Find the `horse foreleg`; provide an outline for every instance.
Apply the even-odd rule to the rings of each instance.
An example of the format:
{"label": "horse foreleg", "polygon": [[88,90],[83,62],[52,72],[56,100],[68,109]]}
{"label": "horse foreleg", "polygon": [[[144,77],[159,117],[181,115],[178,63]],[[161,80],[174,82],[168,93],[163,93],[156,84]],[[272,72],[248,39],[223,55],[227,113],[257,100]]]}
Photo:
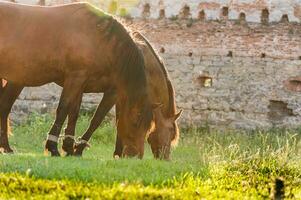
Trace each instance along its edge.
{"label": "horse foreleg", "polygon": [[6,153],[11,153],[14,151],[10,148],[9,144],[8,139],[8,125],[9,121],[8,120],[8,116],[14,103],[16,99],[22,91],[23,87],[12,83],[7,83],[5,87],[2,90],[2,92],[0,100],[0,115],[1,121],[0,148],[2,148],[3,152]]}
{"label": "horse foreleg", "polygon": [[104,93],[104,95],[92,119],[88,128],[82,137],[79,143],[75,145],[75,155],[80,156],[81,156],[83,151],[87,145],[87,144],[93,133],[99,126],[102,122],[104,118],[106,115],[114,105],[116,101],[116,94],[115,90],[111,90],[109,91]]}
{"label": "horse foreleg", "polygon": [[74,139],[76,124],[78,117],[81,103],[82,99],[82,96],[80,96],[76,101],[73,108],[71,108],[71,110],[68,115],[68,121],[67,126],[65,130],[65,136],[63,142],[62,148],[66,153],[67,156],[73,155],[74,151],[74,147],[75,137]]}
{"label": "horse foreleg", "polygon": [[[117,159],[121,157],[122,157],[122,155],[123,147],[121,138],[118,134],[118,131],[117,133],[115,146],[115,150],[113,156],[113,157]],[[120,106],[117,102],[115,106],[116,120],[116,124],[117,124],[120,113],[120,109],[119,106]]]}
{"label": "horse foreleg", "polygon": [[74,106],[74,103],[78,103],[75,101],[80,97],[81,97],[83,93],[84,85],[86,79],[82,77],[76,77],[76,73],[75,76],[70,75],[65,81],[64,84],[58,107],[56,113],[56,118],[54,123],[52,127],[49,132],[45,147],[45,151],[46,150],[50,151],[52,156],[60,156],[57,146],[60,133],[64,122],[68,114]]}

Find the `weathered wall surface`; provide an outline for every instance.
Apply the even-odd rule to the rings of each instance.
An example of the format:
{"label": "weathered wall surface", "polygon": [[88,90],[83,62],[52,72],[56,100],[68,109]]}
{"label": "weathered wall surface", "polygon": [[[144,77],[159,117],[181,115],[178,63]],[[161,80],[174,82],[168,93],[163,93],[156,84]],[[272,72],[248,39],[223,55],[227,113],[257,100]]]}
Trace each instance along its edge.
{"label": "weathered wall surface", "polygon": [[[89,0],[87,1],[107,11],[112,1],[117,1],[117,7],[116,14],[120,14],[120,10],[125,9],[129,15],[135,18],[150,18],[157,19],[161,17],[171,18],[180,17],[198,19],[204,15],[205,19],[210,20],[218,20],[226,18],[232,20],[239,19],[242,14],[244,15],[247,22],[261,22],[261,18],[264,10],[268,11],[269,21],[272,22],[277,22],[281,20],[284,15],[292,22],[301,22],[301,0],[104,0],[100,1],[94,0]],[[45,0],[46,5],[55,5],[79,1],[77,0]],[[39,0],[11,0],[26,4],[38,4]]]}
{"label": "weathered wall surface", "polygon": [[147,4],[149,4],[150,10],[149,17],[154,18],[158,18],[160,14],[160,10],[165,10],[165,17],[182,16],[184,9],[188,13],[190,17],[195,18],[199,18],[200,12],[204,11],[206,19],[212,20],[223,19],[223,8],[227,9],[228,14],[227,19],[238,19],[241,12],[246,15],[246,20],[250,22],[260,22],[261,20],[262,10],[267,9],[269,13],[269,18],[271,22],[281,21],[282,16],[286,14],[291,21],[300,21],[300,8],[301,0],[233,0],[140,0],[137,7],[131,11],[132,15],[136,17],[140,17]]}
{"label": "weathered wall surface", "polygon": [[[127,23],[144,33],[160,53],[167,67],[176,90],[176,98],[178,107],[185,110],[181,119],[182,125],[194,125],[198,126],[207,124],[213,127],[242,128],[268,128],[274,126],[297,126],[301,124],[301,24],[297,22],[289,22],[285,20],[281,22],[267,23],[254,23],[243,20],[230,20],[226,18],[217,21],[182,19],[131,19]],[[42,112],[54,112],[61,89],[53,84],[38,88],[25,89],[14,107],[13,118],[19,118],[21,111],[25,113],[35,110]],[[100,95],[85,95],[83,106],[87,108],[95,107],[100,101]],[[294,17],[300,16],[300,11],[294,10]],[[205,1],[189,1],[191,2],[203,2]]]}
{"label": "weathered wall surface", "polygon": [[165,51],[162,55],[168,68],[176,89],[178,106],[185,110],[182,120],[185,124],[201,125],[207,123],[212,126],[238,128],[252,128],[278,126],[296,126],[301,124],[301,76],[301,24],[282,23],[266,26],[257,23],[241,24],[237,22],[196,22],[192,24],[188,21],[162,21],[150,21],[146,24],[140,20],[136,22],[155,45],[158,50]]}

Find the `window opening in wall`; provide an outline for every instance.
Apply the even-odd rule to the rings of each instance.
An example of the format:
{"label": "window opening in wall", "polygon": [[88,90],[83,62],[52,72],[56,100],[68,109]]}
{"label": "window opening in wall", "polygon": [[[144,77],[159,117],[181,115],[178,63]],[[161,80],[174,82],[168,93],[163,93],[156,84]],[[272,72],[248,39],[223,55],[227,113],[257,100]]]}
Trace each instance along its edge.
{"label": "window opening in wall", "polygon": [[227,55],[227,57],[233,57],[233,52],[231,51],[229,51]]}
{"label": "window opening in wall", "polygon": [[286,14],[284,14],[281,18],[281,22],[284,23],[288,23],[289,21],[288,15]]}
{"label": "window opening in wall", "polygon": [[146,3],[145,5],[144,3],[142,15],[144,17],[149,17],[150,15],[150,8],[151,8],[149,3]]}
{"label": "window opening in wall", "polygon": [[261,53],[261,58],[265,58],[266,56],[266,54],[265,53]]}
{"label": "window opening in wall", "polygon": [[[46,1],[44,0],[39,0],[38,3],[38,5],[43,6],[47,5],[46,4]],[[10,2],[15,2],[15,0],[14,0]]]}
{"label": "window opening in wall", "polygon": [[205,21],[206,17],[205,11],[203,10],[201,10],[198,15],[198,19],[201,21]]}
{"label": "window opening in wall", "polygon": [[197,80],[200,86],[202,87],[209,88],[207,87],[212,87],[212,81],[213,83],[212,77],[210,77],[208,72],[206,71],[204,72],[200,72],[199,77],[198,75]]}
{"label": "window opening in wall", "polygon": [[290,78],[289,80],[284,81],[284,85],[287,90],[294,92],[301,92],[301,76],[299,77]]}
{"label": "window opening in wall", "polygon": [[288,103],[282,101],[274,100],[270,100],[268,108],[269,110],[268,114],[268,118],[273,121],[282,121],[285,117],[294,116],[293,110],[289,108],[288,107]]}
{"label": "window opening in wall", "polygon": [[181,11],[180,14],[180,18],[186,19],[190,17],[191,16],[190,11],[190,7],[188,5],[184,5],[184,6]]}
{"label": "window opening in wall", "polygon": [[261,23],[264,24],[268,24],[269,22],[269,13],[268,9],[263,9],[261,15]]}
{"label": "window opening in wall", "polygon": [[239,21],[241,22],[245,22],[246,21],[246,17],[245,12],[244,14],[243,12],[239,14]]}
{"label": "window opening in wall", "polygon": [[161,19],[165,18],[165,10],[164,9],[160,9],[159,14],[159,18]]}
{"label": "window opening in wall", "polygon": [[229,12],[229,8],[227,7],[223,7],[222,9],[221,16],[224,17],[228,17]]}
{"label": "window opening in wall", "polygon": [[160,48],[160,53],[165,53],[165,48],[163,47]]}

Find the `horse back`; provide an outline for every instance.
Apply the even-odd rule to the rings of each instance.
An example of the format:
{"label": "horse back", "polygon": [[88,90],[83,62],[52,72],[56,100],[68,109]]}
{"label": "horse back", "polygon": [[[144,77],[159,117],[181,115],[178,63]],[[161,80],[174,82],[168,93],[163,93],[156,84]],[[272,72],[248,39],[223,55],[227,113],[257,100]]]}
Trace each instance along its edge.
{"label": "horse back", "polygon": [[[79,3],[62,6],[51,7],[29,6],[0,2],[0,74],[9,80],[17,81],[22,80],[29,80],[28,74],[41,74],[40,80],[32,80],[32,87],[35,83],[40,84],[62,78],[57,76],[71,71],[82,70],[91,71],[91,75],[96,69],[96,65],[103,69],[107,64],[103,60],[100,67],[98,56],[99,50],[106,48],[105,40],[101,40],[101,27],[110,21],[110,17],[100,13],[96,13],[91,9],[89,5],[84,3]],[[23,77],[18,77],[13,74],[17,71],[22,71]],[[101,53],[105,58],[107,50]]]}

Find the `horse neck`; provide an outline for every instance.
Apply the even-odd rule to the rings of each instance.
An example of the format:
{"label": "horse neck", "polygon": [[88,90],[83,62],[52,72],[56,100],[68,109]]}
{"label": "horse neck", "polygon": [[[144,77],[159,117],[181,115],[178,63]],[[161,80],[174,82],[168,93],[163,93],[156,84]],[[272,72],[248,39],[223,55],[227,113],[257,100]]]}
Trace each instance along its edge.
{"label": "horse neck", "polygon": [[[163,74],[165,82],[167,86],[167,91],[162,91],[164,92],[160,94],[162,95],[166,95],[164,94],[168,93],[168,97],[166,102],[160,102],[164,104],[165,110],[163,110],[165,116],[170,117],[175,115],[176,114],[175,95],[173,87],[170,80],[169,79],[168,73],[164,65],[163,61],[162,61],[157,53],[151,45],[147,38],[144,37],[144,35],[138,32],[133,33],[135,34],[137,38],[142,40],[146,45],[148,48],[144,51],[150,50],[154,59],[155,59],[157,64],[153,66],[159,67],[160,69]],[[147,66],[147,69],[151,71],[150,66]]]}

